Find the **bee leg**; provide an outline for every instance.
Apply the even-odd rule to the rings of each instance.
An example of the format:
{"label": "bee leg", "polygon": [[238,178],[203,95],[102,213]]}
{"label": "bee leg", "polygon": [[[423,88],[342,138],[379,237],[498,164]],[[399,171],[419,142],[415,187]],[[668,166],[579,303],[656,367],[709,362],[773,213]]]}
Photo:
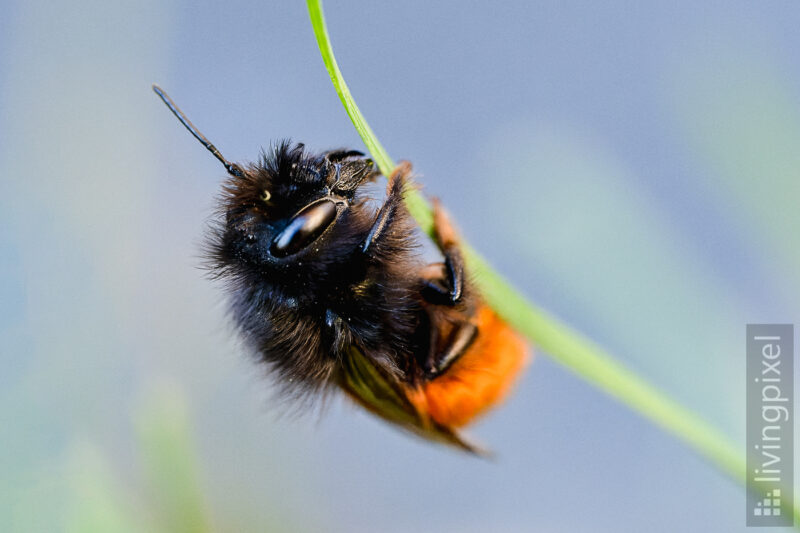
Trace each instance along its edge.
{"label": "bee leg", "polygon": [[434,353],[435,342],[431,344],[432,348],[429,357],[424,366],[425,375],[430,379],[434,378],[445,372],[458,358],[464,354],[474,341],[478,333],[478,327],[469,322],[462,322],[457,328],[450,338],[448,345],[442,353]]}
{"label": "bee leg", "polygon": [[422,292],[422,296],[426,302],[437,305],[449,306],[453,305],[450,295],[450,289],[446,286],[447,270],[445,263],[430,263],[424,267],[421,274]]}
{"label": "bee leg", "polygon": [[387,196],[377,215],[376,219],[371,228],[367,237],[362,245],[362,253],[373,253],[390,224],[395,215],[398,208],[402,205],[404,188],[406,182],[410,176],[411,172],[411,164],[405,160],[398,165],[389,177],[387,189]]}
{"label": "bee leg", "polygon": [[459,302],[463,296],[464,278],[464,263],[454,227],[447,214],[438,199],[434,199],[434,238],[437,245],[444,256],[444,264],[430,264],[423,272],[423,295],[430,303],[453,306]]}

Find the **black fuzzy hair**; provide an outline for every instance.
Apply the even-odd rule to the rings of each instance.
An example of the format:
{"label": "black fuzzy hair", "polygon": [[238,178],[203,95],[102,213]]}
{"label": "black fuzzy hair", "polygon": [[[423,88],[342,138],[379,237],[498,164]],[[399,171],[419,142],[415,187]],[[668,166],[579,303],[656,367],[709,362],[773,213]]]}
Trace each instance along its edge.
{"label": "black fuzzy hair", "polygon": [[[295,396],[322,389],[332,382],[344,350],[354,345],[398,380],[409,379],[409,354],[416,352],[421,309],[414,227],[401,199],[406,182],[401,178],[392,182],[381,212],[385,214],[383,230],[365,254],[362,249],[378,215],[353,184],[374,177],[372,162],[359,156],[358,152],[335,151],[318,154],[309,153],[303,145],[283,141],[274,146],[239,176],[231,175],[224,185],[218,203],[218,215],[209,232],[205,251],[212,276],[223,279],[230,296],[231,314],[247,345],[274,370],[286,393]],[[330,196],[342,182],[341,197],[347,199],[347,207],[338,214],[336,220],[310,245],[290,257],[276,258],[270,254],[270,244],[301,208]]]}

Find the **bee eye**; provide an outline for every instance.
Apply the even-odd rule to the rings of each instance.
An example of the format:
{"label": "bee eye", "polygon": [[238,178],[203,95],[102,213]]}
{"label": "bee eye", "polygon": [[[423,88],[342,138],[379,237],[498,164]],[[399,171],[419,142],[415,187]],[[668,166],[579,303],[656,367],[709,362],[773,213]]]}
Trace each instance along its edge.
{"label": "bee eye", "polygon": [[271,194],[269,190],[265,189],[264,189],[260,195],[260,199],[265,202],[268,202],[271,198]]}
{"label": "bee eye", "polygon": [[270,250],[271,254],[276,257],[285,257],[297,252],[319,237],[335,219],[337,213],[334,201],[324,200],[305,207],[295,215],[283,231],[273,240]]}

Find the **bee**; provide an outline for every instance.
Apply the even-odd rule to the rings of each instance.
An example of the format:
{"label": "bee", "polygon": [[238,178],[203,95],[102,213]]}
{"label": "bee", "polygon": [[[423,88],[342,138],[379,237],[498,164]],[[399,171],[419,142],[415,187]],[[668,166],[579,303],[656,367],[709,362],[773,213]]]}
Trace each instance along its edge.
{"label": "bee", "polygon": [[221,191],[218,219],[208,232],[207,251],[212,276],[226,280],[233,321],[246,343],[270,368],[287,393],[301,398],[337,388],[373,414],[426,438],[473,452],[482,451],[461,434],[460,429],[503,400],[530,356],[525,342],[481,300],[467,275],[457,233],[439,201],[434,202],[434,240],[444,261],[425,265],[419,260],[413,222],[403,202],[404,191],[411,185],[411,165],[404,161],[388,177],[387,193],[379,208],[372,206],[362,186],[380,176],[372,160],[357,150],[339,149],[313,154],[303,144],[279,143],[256,162],[243,166],[228,161],[199,131],[161,88],[152,88],[188,131],[223,164],[229,176]]}

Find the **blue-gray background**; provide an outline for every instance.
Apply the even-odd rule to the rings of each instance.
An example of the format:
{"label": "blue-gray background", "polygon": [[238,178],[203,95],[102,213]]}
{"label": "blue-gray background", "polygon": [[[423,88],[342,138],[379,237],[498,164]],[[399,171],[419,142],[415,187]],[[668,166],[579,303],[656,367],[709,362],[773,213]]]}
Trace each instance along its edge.
{"label": "blue-gray background", "polygon": [[[161,528],[153,476],[145,474],[147,417],[171,417],[187,427],[206,524],[220,531],[744,531],[744,490],[662,431],[539,354],[511,401],[471,431],[499,452],[496,462],[476,460],[407,437],[340,401],[321,416],[277,418],[268,382],[241,351],[225,322],[221,291],[197,268],[202,229],[224,171],[178,124],[149,89],[152,82],[161,83],[230,160],[248,161],[275,138],[290,136],[317,148],[362,145],[339,103],[318,54],[303,2],[62,1],[4,0],[0,38],[0,531],[145,530]],[[412,159],[426,193],[442,196],[467,238],[529,297],[597,341],[631,368],[737,441],[743,443],[745,323],[800,321],[800,8],[795,1],[753,2],[728,0],[697,2],[329,2],[325,5],[335,51],[360,107],[393,157]]]}

